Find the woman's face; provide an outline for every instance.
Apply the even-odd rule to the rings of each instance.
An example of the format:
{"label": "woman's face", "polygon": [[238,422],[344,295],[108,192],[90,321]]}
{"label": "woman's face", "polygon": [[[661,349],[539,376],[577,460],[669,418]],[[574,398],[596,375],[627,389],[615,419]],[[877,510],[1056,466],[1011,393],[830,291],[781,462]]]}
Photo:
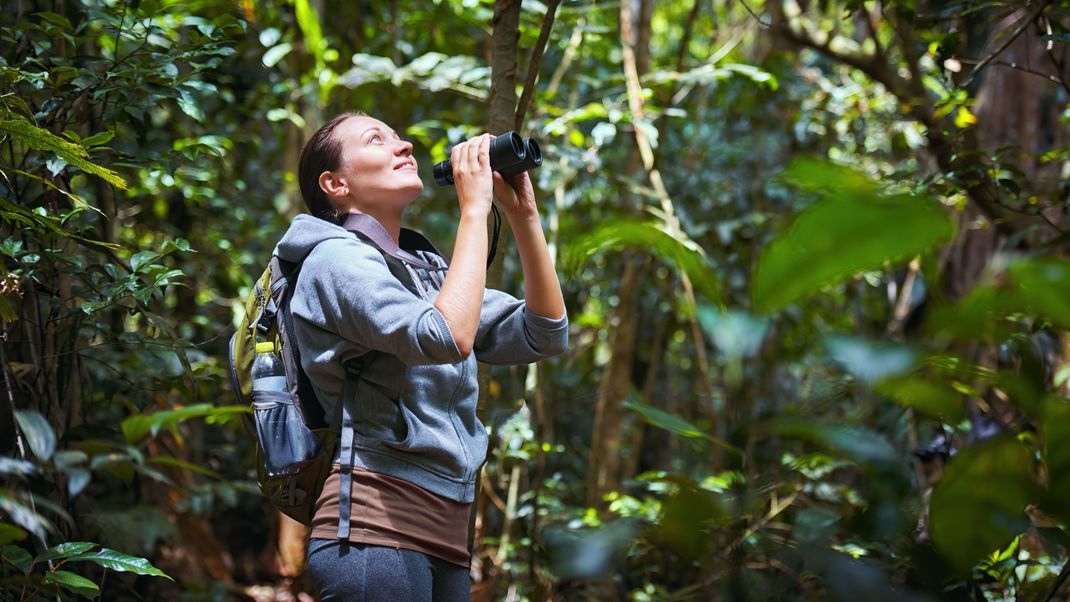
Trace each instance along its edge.
{"label": "woman's face", "polygon": [[335,171],[344,181],[349,191],[348,197],[354,200],[358,208],[385,207],[403,209],[423,191],[423,183],[418,174],[416,161],[412,156],[412,144],[399,138],[394,130],[379,120],[368,116],[351,117],[339,125],[334,134],[342,144],[341,167]]}

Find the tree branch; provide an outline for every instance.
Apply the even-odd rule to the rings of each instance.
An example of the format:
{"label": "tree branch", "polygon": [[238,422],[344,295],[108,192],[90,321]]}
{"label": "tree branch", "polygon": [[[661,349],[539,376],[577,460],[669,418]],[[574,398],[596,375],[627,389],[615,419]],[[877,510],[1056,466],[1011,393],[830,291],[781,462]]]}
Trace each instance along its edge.
{"label": "tree branch", "polygon": [[1026,29],[1030,25],[1039,17],[1052,0],[1042,0],[1035,10],[1020,22],[1009,36],[995,50],[976,65],[970,74],[959,86],[966,89],[978,73],[1015,41]]}
{"label": "tree branch", "polygon": [[561,0],[549,0],[546,5],[547,11],[542,23],[539,37],[531,53],[525,84],[523,90],[516,113],[514,130],[520,131],[525,120],[528,106],[535,92],[536,82],[541,62],[555,18],[556,12]]}

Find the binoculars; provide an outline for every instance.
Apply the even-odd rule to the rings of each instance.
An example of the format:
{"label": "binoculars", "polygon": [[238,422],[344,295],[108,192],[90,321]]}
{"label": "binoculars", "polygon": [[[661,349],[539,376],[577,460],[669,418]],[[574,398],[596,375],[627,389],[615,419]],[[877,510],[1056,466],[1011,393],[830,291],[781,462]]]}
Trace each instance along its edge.
{"label": "binoculars", "polygon": [[[502,176],[507,178],[522,172],[538,167],[542,162],[541,150],[536,142],[532,138],[522,139],[516,131],[510,131],[491,140],[489,151],[490,166],[493,171],[498,171]],[[445,160],[433,165],[432,169],[434,178],[437,184],[442,186],[454,185],[454,177],[452,165],[450,160]]]}

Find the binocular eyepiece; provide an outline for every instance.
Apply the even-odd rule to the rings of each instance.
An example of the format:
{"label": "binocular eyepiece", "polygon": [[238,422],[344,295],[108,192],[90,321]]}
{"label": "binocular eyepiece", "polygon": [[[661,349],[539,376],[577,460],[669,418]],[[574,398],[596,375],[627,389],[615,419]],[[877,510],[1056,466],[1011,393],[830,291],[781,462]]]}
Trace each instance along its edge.
{"label": "binocular eyepiece", "polygon": [[[538,167],[542,162],[541,150],[536,142],[532,138],[522,139],[516,131],[510,131],[491,140],[489,151],[490,166],[493,171],[498,171],[502,176],[507,178],[522,172]],[[434,178],[437,184],[441,186],[454,185],[454,177],[452,165],[450,160],[445,160],[433,165],[432,169]]]}

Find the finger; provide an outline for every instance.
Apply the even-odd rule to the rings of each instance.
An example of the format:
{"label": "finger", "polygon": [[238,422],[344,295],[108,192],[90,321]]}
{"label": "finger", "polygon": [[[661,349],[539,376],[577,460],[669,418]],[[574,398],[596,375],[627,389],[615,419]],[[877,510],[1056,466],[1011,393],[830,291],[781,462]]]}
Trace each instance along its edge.
{"label": "finger", "polygon": [[461,166],[462,154],[461,156],[463,144],[458,144],[453,146],[450,151],[450,156],[451,166],[455,169]]}
{"label": "finger", "polygon": [[484,134],[481,138],[479,146],[479,153],[478,157],[480,165],[489,165],[489,156],[490,134]]}
{"label": "finger", "polygon": [[466,174],[471,170],[471,152],[472,140],[467,140],[460,145],[461,146],[459,166]]}

